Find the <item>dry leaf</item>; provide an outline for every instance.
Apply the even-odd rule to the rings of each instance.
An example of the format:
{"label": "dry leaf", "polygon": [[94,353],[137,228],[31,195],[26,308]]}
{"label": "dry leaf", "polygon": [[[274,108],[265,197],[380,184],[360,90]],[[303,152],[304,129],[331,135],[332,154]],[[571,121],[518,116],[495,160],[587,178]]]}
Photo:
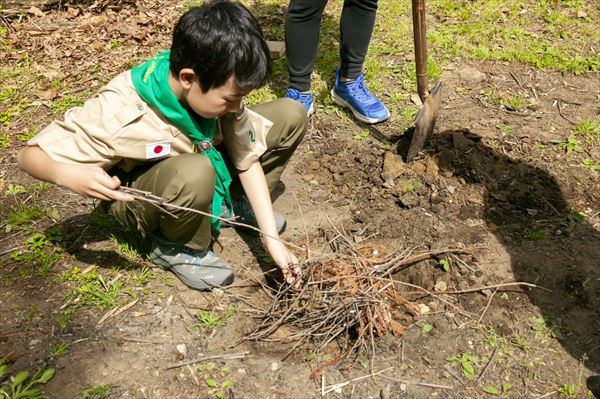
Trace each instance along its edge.
{"label": "dry leaf", "polygon": [[31,14],[38,17],[42,17],[45,15],[43,11],[42,11],[38,8],[34,6],[31,6],[27,11],[28,14]]}
{"label": "dry leaf", "polygon": [[37,95],[41,98],[47,100],[52,100],[58,97],[58,89],[56,88],[52,88],[40,93]]}
{"label": "dry leaf", "polygon": [[105,16],[101,15],[95,15],[97,16],[92,16],[89,20],[90,24],[94,25],[98,25],[106,23],[108,20],[109,19]]}
{"label": "dry leaf", "polygon": [[69,7],[67,10],[67,18],[71,18],[70,19],[77,17],[80,13],[80,9],[76,7]]}

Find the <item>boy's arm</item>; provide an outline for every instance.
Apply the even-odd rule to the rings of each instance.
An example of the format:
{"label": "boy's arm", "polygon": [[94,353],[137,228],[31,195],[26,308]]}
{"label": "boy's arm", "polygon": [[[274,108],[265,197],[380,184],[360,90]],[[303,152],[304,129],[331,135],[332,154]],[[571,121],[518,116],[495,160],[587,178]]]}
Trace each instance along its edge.
{"label": "boy's arm", "polygon": [[254,162],[248,169],[239,173],[239,177],[247,197],[256,216],[259,229],[264,233],[263,239],[267,250],[282,271],[286,282],[293,284],[298,288],[301,282],[300,269],[296,258],[281,241],[277,240],[279,236],[273,214],[272,203],[263,170],[259,162]]}
{"label": "boy's arm", "polygon": [[130,196],[117,190],[121,184],[119,179],[115,176],[111,177],[101,167],[76,164],[72,164],[54,161],[49,155],[38,146],[28,146],[19,152],[17,158],[18,162],[22,169],[32,176],[41,180],[47,181],[62,186],[82,195],[97,198],[103,200],[114,200],[129,201],[134,199]]}

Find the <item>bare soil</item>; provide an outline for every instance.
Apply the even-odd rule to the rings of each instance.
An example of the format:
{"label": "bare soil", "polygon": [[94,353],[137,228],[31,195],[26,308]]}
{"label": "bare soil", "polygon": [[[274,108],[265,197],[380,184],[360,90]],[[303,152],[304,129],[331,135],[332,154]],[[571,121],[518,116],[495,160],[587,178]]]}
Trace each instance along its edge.
{"label": "bare soil", "polygon": [[[319,398],[322,385],[349,382],[326,397],[345,398],[476,398],[488,395],[481,388],[508,383],[512,386],[504,398],[565,397],[558,391],[566,384],[580,384],[581,390],[572,397],[586,397],[585,379],[600,372],[600,190],[598,176],[581,165],[582,158],[600,160],[598,143],[567,155],[561,145],[579,120],[600,115],[600,81],[597,74],[575,75],[498,62],[457,62],[445,68],[442,106],[433,138],[421,156],[411,164],[402,163],[413,131],[398,131],[394,121],[374,126],[359,125],[349,117],[321,112],[312,118],[309,132],[284,175],[274,204],[289,220],[283,239],[316,250],[333,251],[327,244],[328,236],[342,234],[352,245],[377,244],[394,251],[403,248],[436,249],[462,246],[472,253],[451,258],[449,271],[443,271],[438,258],[419,263],[394,275],[397,280],[424,288],[428,293],[413,298],[431,309],[428,314],[412,319],[403,337],[379,336],[369,356],[333,362],[341,349],[334,343],[311,359],[307,357],[320,343],[307,344],[289,354],[294,344],[285,342],[291,330],[284,326],[268,342],[237,342],[254,329],[269,301],[262,284],[278,284],[262,274],[271,266],[254,237],[225,228],[215,249],[235,267],[237,278],[232,288],[212,293],[195,292],[161,271],[145,286],[135,286],[136,298],[122,293],[117,314],[88,305],[77,311],[65,329],[57,323],[70,283],[60,279],[62,272],[95,266],[109,278],[128,280],[130,271],[113,271],[125,261],[138,271],[150,264],[143,259],[131,260],[119,254],[109,234],[125,235],[118,227],[100,227],[89,219],[94,203],[54,186],[38,195],[38,204],[59,211],[59,219],[42,218],[31,224],[36,232],[58,225],[62,228],[61,259],[48,274],[36,273],[36,267],[12,260],[10,256],[32,233],[26,228],[0,232],[0,355],[6,357],[14,370],[54,367],[57,375],[43,388],[50,398],[79,398],[83,388],[109,383],[114,398],[210,398],[207,378],[234,383],[222,393],[229,398]],[[1,55],[15,64],[27,57],[41,75],[63,74],[67,86],[54,95],[48,81],[40,78],[36,112],[4,129],[11,135],[21,134],[33,120],[41,126],[53,119],[47,106],[70,91],[97,87],[134,55],[134,50],[111,51],[106,44],[117,39],[155,48],[166,47],[168,16],[179,11],[174,5],[165,5],[162,13],[140,4],[137,9],[125,4],[102,15],[50,10],[40,19],[10,20],[17,30],[10,35],[15,50]],[[16,143],[1,155],[0,183],[31,187],[35,182],[18,170],[14,156],[23,143]],[[470,381],[447,358],[471,351],[478,359],[475,379]],[[201,328],[195,315],[202,309],[223,315],[231,304],[235,310],[222,326]],[[529,104],[515,111],[499,106],[485,93],[494,86],[499,97],[520,94]],[[1,225],[6,227],[9,212],[32,198],[3,196]],[[214,360],[168,369],[179,361],[243,352],[243,358]],[[48,351],[59,343],[69,343],[66,355],[49,359]],[[99,64],[100,75],[81,73]],[[546,322],[541,330],[535,320],[541,316]],[[537,286],[504,285],[523,281]],[[386,372],[373,377],[358,379],[388,368]],[[426,323],[434,328],[426,334],[421,329]],[[95,38],[93,23],[103,32]],[[586,213],[583,221],[573,211]],[[185,354],[176,351],[184,343]],[[365,129],[370,134],[354,137]],[[476,289],[462,294],[448,293]]]}

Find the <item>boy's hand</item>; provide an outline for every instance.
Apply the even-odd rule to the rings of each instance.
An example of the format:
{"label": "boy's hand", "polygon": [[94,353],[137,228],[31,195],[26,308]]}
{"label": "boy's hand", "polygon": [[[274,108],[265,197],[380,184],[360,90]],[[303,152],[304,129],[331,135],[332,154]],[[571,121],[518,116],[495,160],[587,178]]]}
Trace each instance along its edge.
{"label": "boy's hand", "polygon": [[115,176],[111,176],[105,172],[102,168],[94,166],[85,166],[79,165],[61,164],[57,172],[57,184],[61,185],[79,194],[103,200],[112,200],[129,201],[134,200],[132,196],[119,191],[121,183],[119,179]]}
{"label": "boy's hand", "polygon": [[54,161],[51,157],[38,146],[28,146],[21,150],[17,157],[20,166],[29,174],[39,179],[60,185],[82,195],[97,198],[103,200],[113,200],[130,201],[134,199],[131,195],[118,191],[121,183],[117,177],[110,177],[101,167],[66,163]]}
{"label": "boy's hand", "polygon": [[285,281],[295,290],[299,289],[302,283],[301,269],[296,258],[287,248],[283,243],[277,240],[266,237],[265,244],[266,248],[271,256],[282,271]]}

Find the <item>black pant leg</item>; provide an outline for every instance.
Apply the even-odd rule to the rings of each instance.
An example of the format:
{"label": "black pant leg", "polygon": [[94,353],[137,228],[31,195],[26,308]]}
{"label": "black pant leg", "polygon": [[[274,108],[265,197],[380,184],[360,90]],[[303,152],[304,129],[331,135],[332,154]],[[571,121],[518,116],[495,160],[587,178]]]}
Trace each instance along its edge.
{"label": "black pant leg", "polygon": [[355,79],[361,74],[363,65],[368,49],[375,21],[377,6],[377,0],[345,0],[340,22],[340,30],[341,34],[340,43],[341,76],[350,79]]}
{"label": "black pant leg", "polygon": [[306,91],[310,89],[311,85],[311,75],[315,62],[319,42],[320,24],[323,11],[327,3],[327,0],[291,0],[289,4],[285,25],[285,38],[288,66],[288,70],[290,78],[290,86],[301,91]]}

